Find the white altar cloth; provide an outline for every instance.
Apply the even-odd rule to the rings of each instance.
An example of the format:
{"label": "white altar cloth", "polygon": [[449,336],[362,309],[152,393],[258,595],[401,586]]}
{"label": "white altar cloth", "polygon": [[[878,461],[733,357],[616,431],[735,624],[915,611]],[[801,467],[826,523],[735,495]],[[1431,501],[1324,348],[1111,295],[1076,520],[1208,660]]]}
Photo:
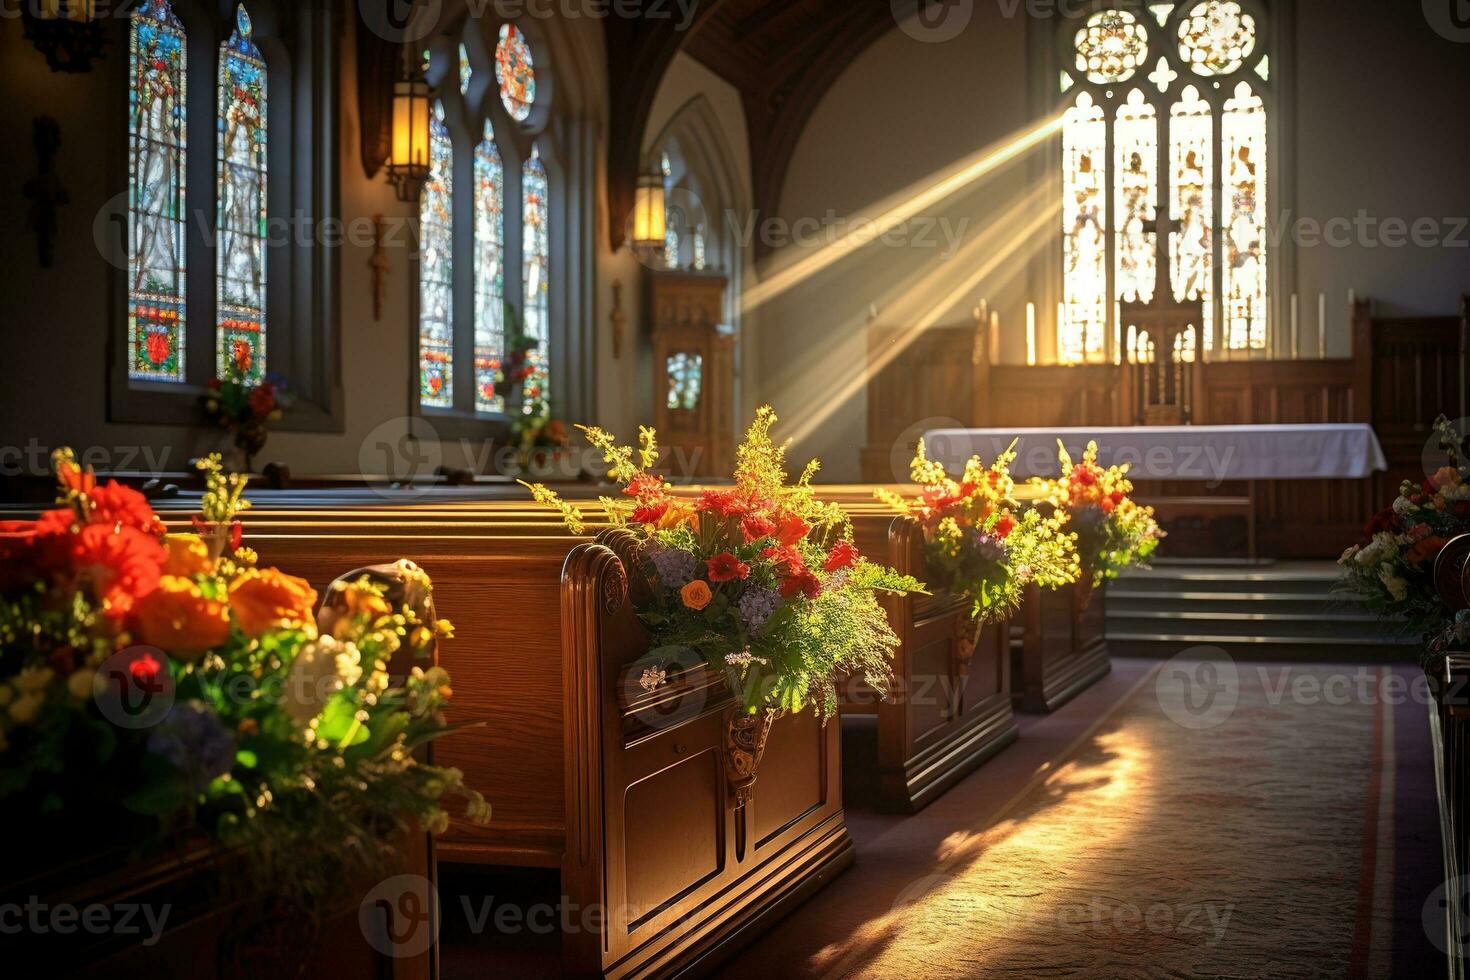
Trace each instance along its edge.
{"label": "white altar cloth", "polygon": [[1387,468],[1382,448],[1371,426],[1365,423],[1103,427],[937,429],[924,434],[929,456],[957,474],[971,454],[979,453],[987,464],[1015,438],[1018,456],[1011,473],[1017,479],[1058,476],[1056,449],[1059,438],[1076,460],[1089,440],[1097,440],[1101,465],[1131,464],[1129,476],[1135,480],[1194,480],[1216,485],[1227,480],[1285,479],[1357,479]]}

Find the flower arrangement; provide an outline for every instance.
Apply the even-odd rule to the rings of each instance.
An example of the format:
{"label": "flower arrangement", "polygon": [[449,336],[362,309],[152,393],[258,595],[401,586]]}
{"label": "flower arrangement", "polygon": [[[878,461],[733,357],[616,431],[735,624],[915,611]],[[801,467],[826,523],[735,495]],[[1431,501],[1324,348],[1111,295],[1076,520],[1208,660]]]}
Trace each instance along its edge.
{"label": "flower arrangement", "polygon": [[546,468],[549,457],[570,446],[570,435],[566,423],[554,418],[546,388],[547,376],[544,353],[538,340],[524,333],[514,310],[507,305],[506,320],[511,332],[505,359],[500,363],[497,374],[497,388],[512,393],[511,404],[519,406],[519,411],[512,411],[511,442],[516,451],[518,465],[523,472]]}
{"label": "flower arrangement", "polygon": [[1127,463],[1105,468],[1097,464],[1098,448],[1096,441],[1089,441],[1080,461],[1074,461],[1058,439],[1058,457],[1062,473],[1056,481],[1037,481],[1058,514],[1076,536],[1081,570],[1095,588],[1130,566],[1145,566],[1165,534],[1155,520],[1152,508],[1136,503],[1130,496],[1134,488],[1126,475],[1129,468]]}
{"label": "flower arrangement", "polygon": [[876,491],[876,498],[921,522],[926,536],[925,562],[946,589],[971,600],[971,617],[980,623],[1000,620],[1018,607],[1027,584],[1055,588],[1076,581],[1079,571],[1073,536],[1061,530],[1062,518],[1044,516],[1033,508],[1022,508],[1014,498],[1014,483],[1008,468],[1015,457],[1014,442],[987,467],[977,455],[969,458],[959,481],[950,477],[942,464],[927,457],[925,443],[920,439],[911,466],[911,479],[922,488],[919,497],[909,498],[884,488]]}
{"label": "flower arrangement", "polygon": [[[442,717],[450,682],[442,669],[415,667],[402,687],[391,682],[387,663],[399,650],[425,657],[452,627],[433,618],[427,577],[411,563],[401,562],[393,577],[408,583],[399,602],[385,578],[366,575],[336,584],[319,614],[316,593],[306,581],[262,565],[237,539],[216,555],[198,533],[167,533],[143,495],[112,480],[102,486],[63,449],[53,457],[60,490],[57,507],[30,521],[0,525],[0,805],[40,827],[110,826],[108,840],[153,841],[172,834],[202,834],[245,853],[256,883],[278,899],[318,907],[350,874],[369,871],[387,842],[415,822],[435,832],[447,826],[446,798],[464,796],[471,820],[488,820],[488,805],[451,770],[415,762],[411,749],[450,730]],[[242,506],[243,479],[223,476],[216,456],[206,467],[208,516],[231,521]],[[34,851],[41,860],[58,853],[44,846]]]}
{"label": "flower arrangement", "polygon": [[1445,464],[1418,484],[1406,479],[1393,503],[1373,516],[1363,530],[1364,540],[1347,548],[1338,560],[1343,569],[1343,585],[1381,615],[1402,620],[1406,629],[1426,637],[1431,649],[1443,649],[1452,642],[1469,638],[1470,626],[1453,617],[1439,598],[1433,581],[1434,561],[1442,546],[1451,538],[1470,530],[1470,465],[1462,451],[1464,438],[1447,418],[1441,415],[1434,424]]}
{"label": "flower arrangement", "polygon": [[[582,428],[591,444],[600,451],[623,495],[602,500],[610,525],[631,530],[640,541],[644,570],[654,597],[639,613],[657,651],[694,651],[707,662],[730,669],[743,692],[746,713],[796,711],[811,703],[825,719],[837,708],[836,677],[851,673],[884,692],[891,672],[888,661],[898,644],[877,595],[918,591],[923,585],[863,558],[854,545],[851,523],[838,505],[819,502],[811,482],[820,464],[811,461],[794,484],[788,484],[784,448],[771,442],[770,431],[777,418],[768,406],[759,410],[738,451],[734,486],[704,491],[696,498],[678,496],[662,477],[650,471],[657,458],[656,434],[648,427],[641,428],[638,448],[619,446],[613,436],[598,428]],[[583,512],[542,485],[526,484],[538,501],[556,508],[574,533],[587,529]],[[643,677],[650,690],[664,682],[657,670]]]}
{"label": "flower arrangement", "polygon": [[224,376],[211,379],[201,402],[208,421],[232,434],[235,445],[243,455],[245,472],[251,470],[254,458],[265,446],[269,433],[269,423],[278,421],[293,400],[288,387],[278,375],[270,374],[257,383],[236,366],[232,365]]}

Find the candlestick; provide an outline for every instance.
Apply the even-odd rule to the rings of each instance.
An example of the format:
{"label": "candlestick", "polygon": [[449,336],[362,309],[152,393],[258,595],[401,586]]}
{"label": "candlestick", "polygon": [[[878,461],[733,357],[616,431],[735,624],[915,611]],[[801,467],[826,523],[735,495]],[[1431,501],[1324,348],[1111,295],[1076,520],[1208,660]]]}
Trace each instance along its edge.
{"label": "candlestick", "polygon": [[1289,334],[1291,359],[1295,360],[1299,358],[1298,294],[1293,293],[1290,298],[1290,329]]}
{"label": "candlestick", "polygon": [[1026,307],[1025,344],[1026,364],[1033,366],[1037,364],[1037,332],[1036,311],[1035,302],[1027,302]]}
{"label": "candlestick", "polygon": [[1000,355],[1000,320],[998,311],[991,311],[989,322],[990,326],[991,360],[992,364],[998,363]]}
{"label": "candlestick", "polygon": [[1318,326],[1318,346],[1319,358],[1326,358],[1326,294],[1319,291],[1318,315],[1319,319]]}

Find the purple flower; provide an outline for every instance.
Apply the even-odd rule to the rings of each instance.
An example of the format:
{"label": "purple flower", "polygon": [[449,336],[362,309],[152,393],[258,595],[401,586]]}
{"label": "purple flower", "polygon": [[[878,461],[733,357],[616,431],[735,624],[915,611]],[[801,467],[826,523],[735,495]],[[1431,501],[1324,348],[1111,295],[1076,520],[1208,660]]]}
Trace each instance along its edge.
{"label": "purple flower", "polygon": [[754,586],[746,591],[739,600],[738,607],[750,634],[758,634],[776,609],[780,602],[780,596],[776,590],[759,586]]}
{"label": "purple flower", "polygon": [[974,534],[974,546],[979,556],[985,560],[1003,561],[1007,554],[1007,547],[1001,538],[977,529]]}
{"label": "purple flower", "polygon": [[149,751],[164,758],[184,775],[192,792],[201,792],[212,779],[230,770],[234,761],[235,747],[233,739],[212,709],[201,701],[192,700],[176,704],[148,739],[147,747]]}
{"label": "purple flower", "polygon": [[649,558],[662,585],[666,588],[677,591],[695,577],[696,559],[692,553],[676,548],[659,548],[656,550],[650,549]]}

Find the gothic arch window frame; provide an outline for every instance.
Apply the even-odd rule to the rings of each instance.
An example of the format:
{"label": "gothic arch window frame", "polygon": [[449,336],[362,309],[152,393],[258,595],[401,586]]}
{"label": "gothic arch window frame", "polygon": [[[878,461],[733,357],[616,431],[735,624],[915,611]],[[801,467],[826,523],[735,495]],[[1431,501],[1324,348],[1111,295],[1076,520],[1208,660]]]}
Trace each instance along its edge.
{"label": "gothic arch window frame", "polygon": [[[1058,23],[1041,26],[1040,70],[1033,83],[1047,112],[1066,112],[1086,92],[1103,111],[1106,139],[1103,155],[1108,170],[1103,195],[1106,208],[1103,229],[1107,299],[1101,356],[1089,360],[1111,362],[1123,355],[1126,343],[1117,326],[1117,195],[1115,126],[1118,112],[1136,88],[1154,113],[1156,159],[1152,188],[1156,217],[1167,217],[1170,113],[1186,87],[1192,85],[1210,112],[1211,295],[1215,299],[1206,338],[1208,358],[1268,357],[1282,353],[1284,284],[1294,279],[1295,255],[1290,237],[1275,234],[1275,215],[1287,214],[1294,192],[1289,161],[1283,165],[1293,69],[1283,39],[1292,36],[1291,5],[1263,0],[1232,0],[1254,21],[1255,45],[1236,68],[1214,76],[1195,72],[1180,54],[1179,26],[1203,0],[1177,0],[1161,25],[1155,10],[1166,3],[1095,2]],[[1221,307],[1225,244],[1222,224],[1225,184],[1222,178],[1222,112],[1239,82],[1247,82],[1264,107],[1266,128],[1265,263],[1266,320],[1262,346],[1226,349]],[[1148,50],[1141,63],[1125,80],[1094,80],[1075,66],[1077,35],[1097,13],[1114,9],[1132,16],[1146,31]],[[1045,309],[1062,310],[1066,262],[1062,217],[1058,217],[1056,250],[1033,277],[1033,293],[1047,298]],[[1049,360],[1063,361],[1064,327],[1059,314],[1050,337]],[[1065,131],[1044,164],[1051,174],[1064,173]],[[1161,57],[1174,75],[1162,92],[1156,74]]]}
{"label": "gothic arch window frame", "polygon": [[[523,168],[535,150],[547,173],[551,277],[553,286],[547,297],[553,415],[567,417],[582,412],[573,362],[584,354],[573,350],[558,279],[570,273],[563,270],[566,245],[559,220],[571,187],[566,175],[561,141],[557,138],[556,70],[550,39],[535,19],[505,20],[491,16],[465,19],[456,28],[434,36],[427,43],[430,55],[427,79],[443,105],[452,145],[455,189],[453,200],[455,255],[475,256],[475,220],[472,184],[475,151],[489,122],[501,165],[501,291],[507,313],[525,323],[523,213]],[[413,293],[410,370],[411,412],[426,417],[439,437],[503,436],[517,407],[509,404],[496,411],[477,407],[475,393],[475,267],[472,259],[455,263],[453,289],[453,404],[445,408],[421,404],[419,397],[419,330],[421,303],[417,287]],[[535,98],[524,121],[515,119],[502,100],[495,70],[495,47],[503,24],[511,24],[523,33],[532,55],[536,87]],[[466,92],[459,90],[459,48],[463,43],[473,72]],[[423,266],[416,251],[415,283]]]}
{"label": "gothic arch window frame", "polygon": [[[295,5],[282,0],[244,0],[265,66],[269,99],[267,157],[271,177],[266,189],[269,225],[265,278],[268,331],[267,371],[288,380],[296,402],[275,426],[284,430],[337,433],[345,430],[340,369],[340,317],[337,281],[341,247],[338,190],[339,14],[332,5]],[[143,380],[130,376],[129,340],[130,58],[107,59],[120,84],[110,85],[113,119],[108,168],[117,189],[94,224],[100,256],[109,265],[108,422],[192,425],[199,397],[217,371],[216,235],[219,202],[217,102],[221,47],[234,29],[239,2],[211,4],[204,0],[169,0],[186,36],[186,124],[184,253],[185,361],[182,381]],[[127,16],[109,19],[116,51],[128,52],[133,21]]]}

